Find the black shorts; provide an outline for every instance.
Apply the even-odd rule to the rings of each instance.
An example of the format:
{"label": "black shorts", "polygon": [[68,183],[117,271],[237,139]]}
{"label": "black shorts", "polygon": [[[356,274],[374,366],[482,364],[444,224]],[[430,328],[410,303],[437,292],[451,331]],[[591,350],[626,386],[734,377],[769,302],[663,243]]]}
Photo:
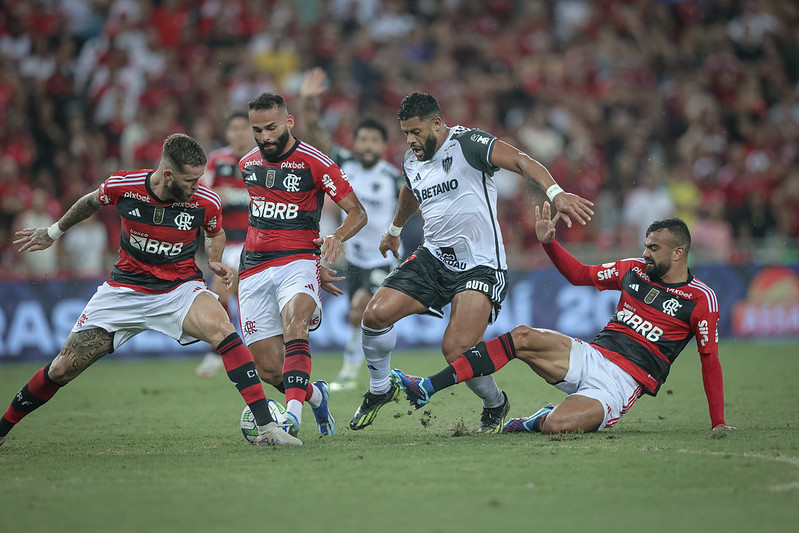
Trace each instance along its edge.
{"label": "black shorts", "polygon": [[487,266],[478,266],[463,272],[452,272],[422,246],[384,280],[383,286],[405,293],[429,308],[425,313],[442,318],[443,314],[442,308],[451,302],[455,295],[466,290],[474,290],[484,293],[492,303],[492,311],[489,318],[489,324],[493,323],[500,311],[502,302],[507,294],[507,271],[494,269]]}
{"label": "black shorts", "polygon": [[357,290],[362,289],[373,295],[389,274],[393,266],[389,264],[371,269],[364,269],[349,263],[347,265],[347,279],[348,291],[351,298]]}

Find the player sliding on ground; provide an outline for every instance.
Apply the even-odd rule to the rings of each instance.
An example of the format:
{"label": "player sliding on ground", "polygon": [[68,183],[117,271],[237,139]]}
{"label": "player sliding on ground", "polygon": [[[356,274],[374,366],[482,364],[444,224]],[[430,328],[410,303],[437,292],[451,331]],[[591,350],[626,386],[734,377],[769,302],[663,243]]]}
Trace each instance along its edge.
{"label": "player sliding on ground", "polygon": [[614,289],[622,292],[616,313],[605,328],[589,343],[557,332],[520,325],[510,332],[478,344],[465,352],[439,373],[425,378],[410,376],[396,369],[392,373],[392,381],[403,389],[408,399],[417,409],[426,404],[435,392],[477,376],[491,375],[514,358],[521,359],[546,381],[570,395],[557,406],[548,405],[528,417],[510,419],[504,425],[504,432],[533,432],[550,433],[594,431],[615,425],[643,393],[655,396],[668,375],[670,366],[692,337],[696,336],[712,429],[735,429],[725,424],[722,372],[718,356],[718,303],[714,292],[690,273],[687,262],[691,239],[686,223],[676,218],[653,222],[647,229],[643,259],[626,259],[602,265],[584,265],[554,241],[556,220],[550,220],[550,205],[545,203],[542,211],[536,206],[536,233],[546,252],[562,275],[573,285],[595,285],[599,290]]}
{"label": "player sliding on ground", "polygon": [[222,224],[221,202],[217,194],[199,183],[207,159],[202,147],[188,135],[174,134],[165,139],[158,169],[114,173],[96,190],[79,199],[60,220],[48,228],[24,229],[16,233],[20,252],[47,249],[68,229],[93,215],[106,205],[115,205],[121,217],[120,255],[109,280],[100,286],[83,311],[55,359],[37,372],[17,394],[0,420],[0,446],[13,426],[31,412],[50,400],[59,389],[74,379],[95,362],[146,329],[158,331],[184,344],[202,340],[216,347],[230,378],[253,413],[259,433],[253,443],[261,445],[301,445],[301,441],[280,428],[271,417],[252,356],[233,327],[223,306],[208,288],[195,261],[195,254],[199,246],[201,227],[205,232],[205,247],[210,269],[230,287],[235,273],[221,261],[226,239]]}

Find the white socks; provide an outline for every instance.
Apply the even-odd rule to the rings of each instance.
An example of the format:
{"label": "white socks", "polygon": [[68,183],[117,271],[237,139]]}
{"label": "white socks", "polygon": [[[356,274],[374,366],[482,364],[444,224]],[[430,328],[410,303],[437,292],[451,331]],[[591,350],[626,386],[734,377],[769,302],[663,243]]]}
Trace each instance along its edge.
{"label": "white socks", "polygon": [[504,403],[504,398],[501,391],[496,384],[492,375],[487,375],[473,378],[465,382],[467,387],[483,400],[483,407],[490,408],[500,407]]}
{"label": "white socks", "polygon": [[374,394],[382,394],[390,390],[390,355],[396,343],[396,331],[393,325],[381,330],[374,330],[362,325],[362,339],[363,351],[370,377],[370,391]]}
{"label": "white socks", "polygon": [[357,371],[364,359],[364,355],[362,343],[362,331],[358,328],[352,328],[352,332],[344,351],[344,367],[348,369],[355,369],[355,371],[352,375],[354,378],[357,374]]}
{"label": "white socks", "polygon": [[[302,424],[302,415],[303,403],[295,399],[287,401],[286,410],[294,415],[299,423]],[[321,404],[322,398],[322,392],[317,386],[312,383],[311,386],[313,391],[311,397],[308,402],[312,408],[317,408]]]}

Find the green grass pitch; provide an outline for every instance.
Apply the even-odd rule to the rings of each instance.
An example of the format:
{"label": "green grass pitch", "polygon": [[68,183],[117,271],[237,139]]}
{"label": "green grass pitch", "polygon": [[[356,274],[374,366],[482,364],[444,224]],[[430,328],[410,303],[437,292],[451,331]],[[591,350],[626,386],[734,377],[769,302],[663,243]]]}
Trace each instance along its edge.
{"label": "green grass pitch", "polygon": [[[224,375],[205,381],[194,376],[195,359],[116,361],[111,357],[98,363],[14,429],[0,450],[0,530],[26,532],[228,532],[235,531],[432,532],[713,531],[738,532],[795,530],[799,512],[799,343],[755,343],[727,341],[721,347],[728,423],[739,428],[736,432],[711,433],[697,354],[691,347],[680,356],[658,398],[643,397],[613,429],[598,433],[553,437],[541,435],[472,435],[480,414],[480,402],[462,385],[440,392],[426,409],[411,412],[405,401],[384,406],[373,425],[357,433],[347,427],[364,391],[333,393],[330,404],[338,423],[338,436],[320,439],[307,406],[301,436],[305,445],[298,448],[253,447],[246,443],[237,426],[243,402]],[[564,395],[538,378],[522,363],[514,360],[494,377],[511,398],[511,416],[529,415],[548,401],[560,402]],[[432,350],[395,353],[392,364],[411,373],[427,375],[442,368],[443,358]],[[2,411],[38,365],[0,364],[0,406]],[[337,354],[316,354],[312,379],[333,378],[341,362]],[[266,395],[284,400],[268,386]]]}

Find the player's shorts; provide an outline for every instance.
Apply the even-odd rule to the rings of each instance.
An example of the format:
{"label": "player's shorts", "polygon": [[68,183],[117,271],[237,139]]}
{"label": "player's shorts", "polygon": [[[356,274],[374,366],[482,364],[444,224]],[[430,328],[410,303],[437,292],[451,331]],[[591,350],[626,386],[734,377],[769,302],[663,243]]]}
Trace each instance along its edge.
{"label": "player's shorts", "polygon": [[240,322],[243,340],[248,345],[258,341],[283,334],[283,321],[281,313],[284,306],[296,295],[302,293],[307,294],[314,299],[316,306],[310,325],[310,331],[317,329],[321,323],[320,268],[319,260],[299,259],[287,264],[267,268],[240,280],[238,289]]}
{"label": "player's shorts", "polygon": [[221,262],[228,266],[238,273],[239,265],[240,267],[241,254],[244,246],[244,242],[228,242],[225,247],[222,257]]}
{"label": "player's shorts", "polygon": [[404,262],[387,277],[381,285],[403,292],[425,305],[429,309],[424,313],[441,318],[443,314],[442,308],[451,302],[455,295],[466,290],[474,290],[484,293],[492,303],[492,309],[488,323],[493,323],[500,311],[502,302],[507,294],[507,271],[494,269],[487,266],[480,266],[461,272],[451,271],[437,259],[422,245]]}
{"label": "player's shorts", "polygon": [[569,369],[564,380],[555,384],[557,388],[570,395],[575,394],[595,399],[602,403],[605,411],[604,420],[598,429],[612,427],[628,411],[643,392],[641,385],[617,365],[605,357],[592,345],[579,339],[572,338],[572,345],[570,353]]}
{"label": "player's shorts", "polygon": [[347,268],[347,282],[350,298],[360,289],[364,290],[373,295],[392,270],[390,263],[383,266],[367,269],[348,263]]}
{"label": "player's shorts", "polygon": [[169,292],[156,294],[142,293],[126,287],[115,287],[103,282],[89,301],[72,330],[73,332],[96,328],[101,328],[113,334],[113,344],[114,350],[139,333],[148,330],[158,331],[176,340],[183,345],[198,342],[196,338],[183,333],[183,323],[197,295],[206,292],[216,297],[208,288],[204,281],[194,280],[183,283]]}

